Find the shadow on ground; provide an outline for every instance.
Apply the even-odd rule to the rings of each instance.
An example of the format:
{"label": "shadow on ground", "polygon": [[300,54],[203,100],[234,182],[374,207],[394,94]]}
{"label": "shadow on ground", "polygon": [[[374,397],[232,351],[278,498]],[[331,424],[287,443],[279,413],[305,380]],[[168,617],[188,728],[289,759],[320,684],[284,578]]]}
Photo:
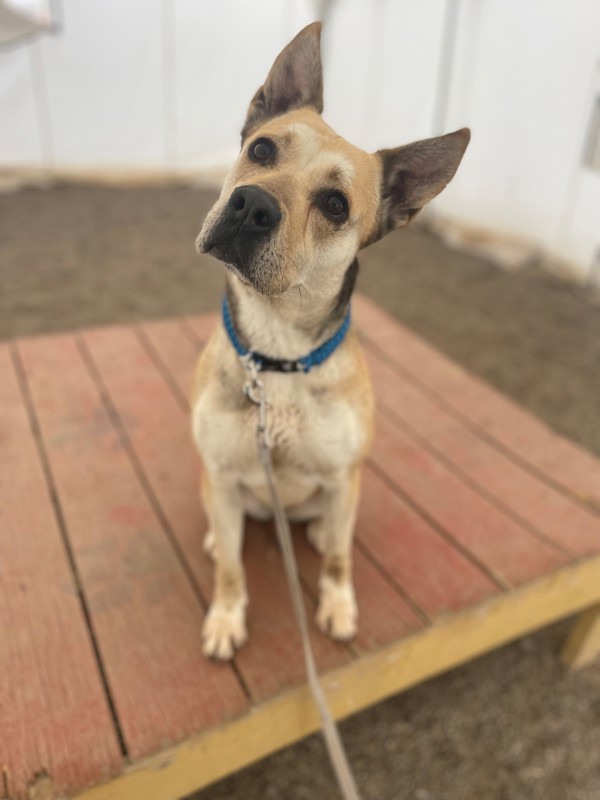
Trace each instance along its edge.
{"label": "shadow on ground", "polygon": [[[600,796],[600,665],[575,675],[564,672],[554,656],[568,626],[563,622],[381,704],[345,722],[342,730],[366,800],[598,800]],[[0,339],[89,326],[198,313],[217,307],[224,283],[219,263],[195,254],[193,242],[214,194],[181,187],[124,190],[66,186],[46,190],[32,189],[0,196]],[[582,291],[534,269],[510,275],[483,261],[452,252],[422,232],[407,230],[392,235],[364,252],[359,287],[424,338],[538,415],[556,430],[600,455],[600,310]],[[196,800],[329,799],[337,796],[319,737],[312,737],[197,795]]]}

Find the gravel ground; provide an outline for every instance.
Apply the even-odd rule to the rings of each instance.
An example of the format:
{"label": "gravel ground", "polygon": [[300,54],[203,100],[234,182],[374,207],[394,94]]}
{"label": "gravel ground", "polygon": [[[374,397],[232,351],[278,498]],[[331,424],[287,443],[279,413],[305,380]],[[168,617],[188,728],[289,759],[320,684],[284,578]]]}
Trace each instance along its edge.
{"label": "gravel ground", "polygon": [[[600,800],[600,664],[573,675],[563,669],[554,656],[569,626],[562,622],[363,712],[342,724],[344,737],[366,800]],[[30,189],[0,196],[0,338],[72,329],[83,326],[174,316],[216,308],[222,289],[222,271],[213,260],[196,256],[192,243],[215,194],[183,187],[130,189],[61,186],[50,189]],[[363,253],[359,288],[432,343],[545,420],[551,427],[600,455],[600,310],[587,293],[533,268],[511,275],[481,260],[452,252],[420,230],[395,233]],[[266,798],[337,798],[319,737],[312,737],[196,795],[194,800],[256,800]]]}

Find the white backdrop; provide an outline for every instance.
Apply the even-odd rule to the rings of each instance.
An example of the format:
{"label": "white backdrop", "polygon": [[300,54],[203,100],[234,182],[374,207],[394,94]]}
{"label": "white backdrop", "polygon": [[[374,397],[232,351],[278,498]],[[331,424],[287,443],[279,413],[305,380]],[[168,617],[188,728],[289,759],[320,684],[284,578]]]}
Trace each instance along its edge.
{"label": "white backdrop", "polygon": [[466,125],[473,129],[473,140],[456,180],[436,202],[439,211],[460,221],[527,238],[574,262],[582,274],[589,272],[600,248],[600,172],[583,167],[582,155],[594,104],[600,96],[600,1],[591,0],[320,0],[111,0],[62,0],[62,30],[23,46],[0,49],[0,166],[82,171],[138,171],[195,173],[229,162],[238,150],[240,129],[248,101],[264,77],[277,51],[324,8],[325,118],[346,137],[366,149],[392,146]]}

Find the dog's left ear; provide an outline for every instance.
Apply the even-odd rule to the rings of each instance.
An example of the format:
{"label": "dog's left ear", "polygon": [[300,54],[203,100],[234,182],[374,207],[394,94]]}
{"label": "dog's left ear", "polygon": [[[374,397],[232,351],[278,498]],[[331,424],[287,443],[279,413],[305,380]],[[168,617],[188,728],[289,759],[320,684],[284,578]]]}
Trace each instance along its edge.
{"label": "dog's left ear", "polygon": [[302,29],[277,57],[263,85],[259,88],[250,104],[242,133],[242,142],[253,129],[266,120],[297,108],[308,106],[321,113],[323,109],[323,89],[320,47],[321,23],[315,22]]}
{"label": "dog's left ear", "polygon": [[419,141],[395,149],[381,150],[375,154],[381,158],[383,166],[380,224],[377,238],[381,237],[392,230],[409,222],[421,209],[427,203],[440,193],[454,176],[470,140],[470,132],[467,127],[444,136]]}

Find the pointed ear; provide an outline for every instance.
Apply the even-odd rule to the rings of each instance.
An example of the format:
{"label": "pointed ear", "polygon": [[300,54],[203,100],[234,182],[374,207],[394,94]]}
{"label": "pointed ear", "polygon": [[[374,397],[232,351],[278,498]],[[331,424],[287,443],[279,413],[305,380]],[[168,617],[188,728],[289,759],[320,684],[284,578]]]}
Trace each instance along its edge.
{"label": "pointed ear", "polygon": [[467,127],[444,136],[423,140],[399,148],[378,151],[377,155],[381,158],[383,167],[381,204],[379,237],[409,222],[424,205],[440,193],[454,176],[470,140],[470,132]]}
{"label": "pointed ear", "polygon": [[320,49],[321,22],[315,22],[302,29],[277,57],[263,86],[258,89],[250,104],[242,133],[242,142],[255,126],[256,127],[268,119],[300,107],[309,106],[321,113],[323,108],[323,91]]}

